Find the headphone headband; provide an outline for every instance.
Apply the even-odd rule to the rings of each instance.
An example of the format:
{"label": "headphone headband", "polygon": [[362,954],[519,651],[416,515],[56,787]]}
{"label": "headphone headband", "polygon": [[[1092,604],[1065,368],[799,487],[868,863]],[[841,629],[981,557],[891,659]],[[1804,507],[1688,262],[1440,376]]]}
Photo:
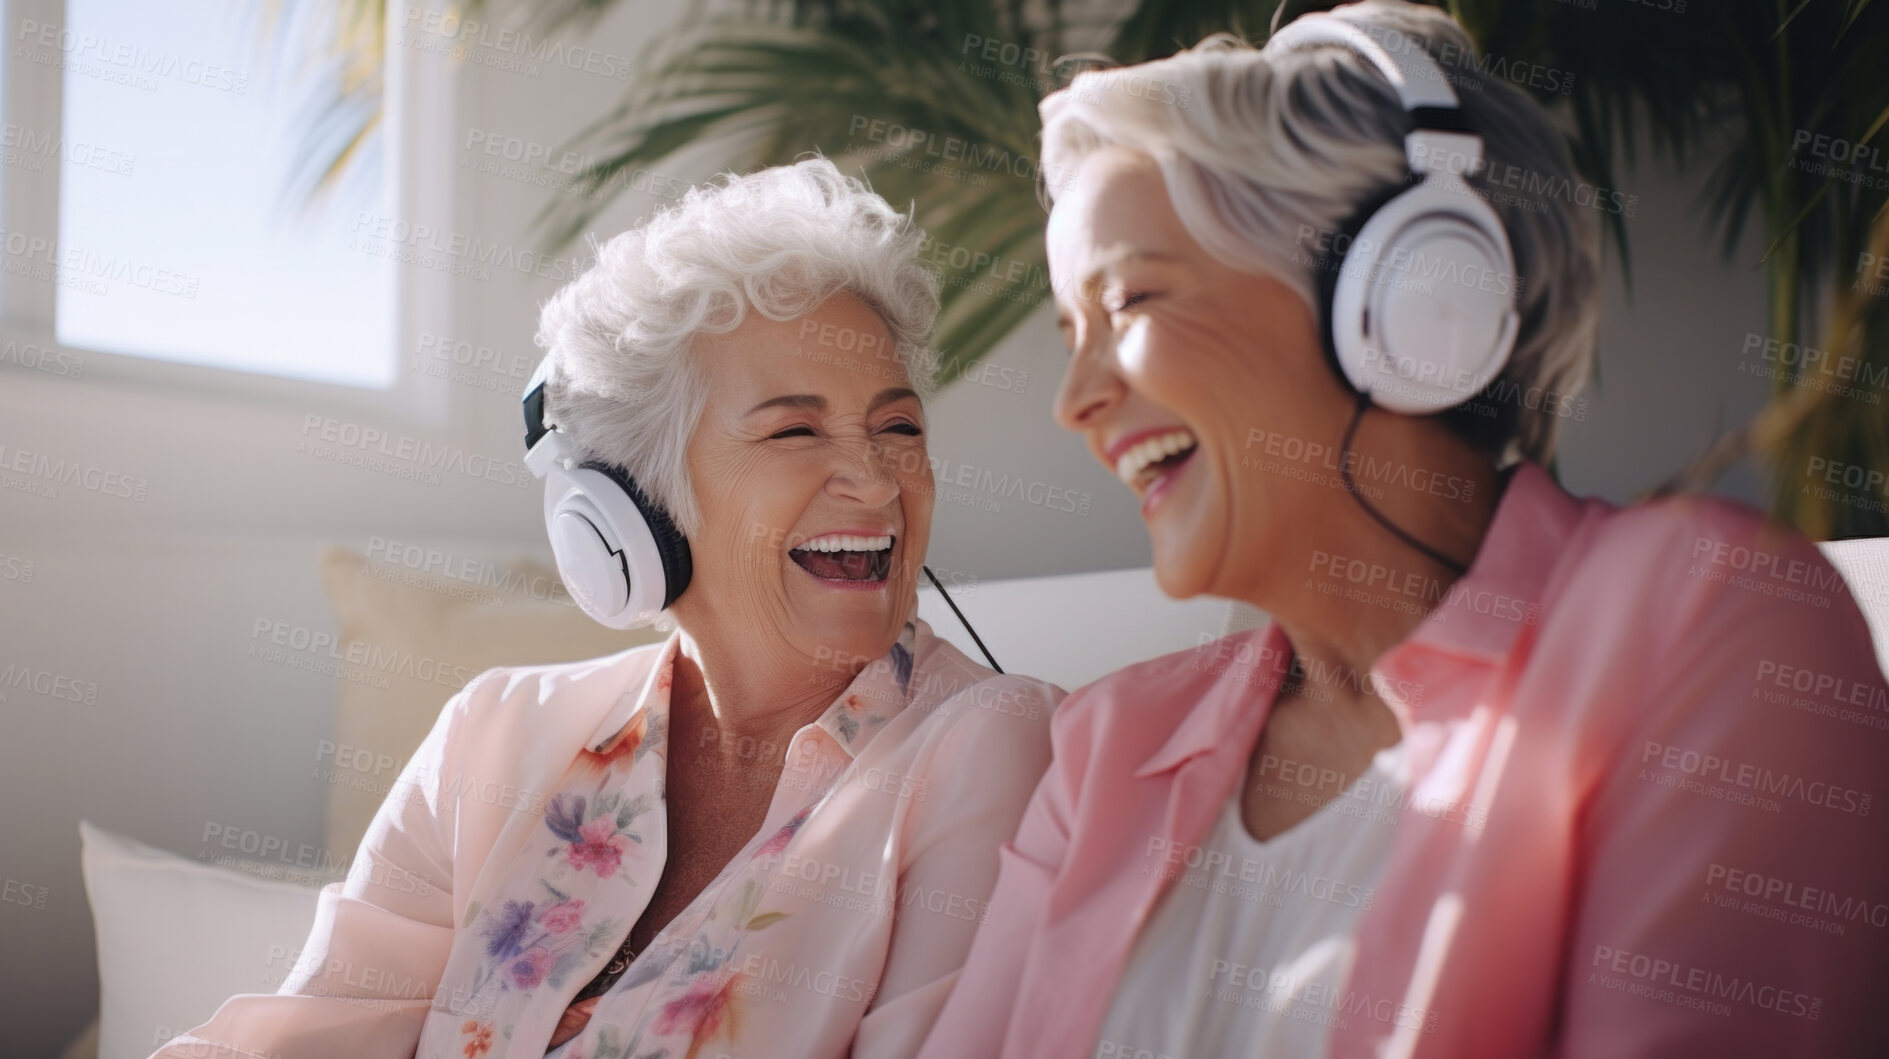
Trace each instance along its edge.
{"label": "headphone headband", "polygon": [[1470,127],[1448,78],[1418,37],[1370,21],[1362,12],[1344,11],[1303,15],[1274,33],[1262,50],[1286,52],[1321,46],[1341,47],[1368,62],[1392,87],[1411,122],[1403,142],[1410,180],[1362,203],[1321,268],[1321,296],[1327,353],[1347,383],[1379,406],[1403,414],[1431,414],[1459,405],[1483,390],[1504,369],[1520,326],[1514,307],[1514,258],[1501,218],[1462,178],[1482,168],[1483,141]]}
{"label": "headphone headband", "polygon": [[1265,49],[1295,50],[1320,45],[1335,45],[1349,49],[1372,63],[1396,90],[1406,111],[1415,112],[1426,107],[1455,112],[1460,104],[1441,69],[1416,40],[1394,30],[1372,24],[1356,22],[1338,13],[1315,13],[1299,17],[1268,38]]}
{"label": "headphone headband", "polygon": [[1306,14],[1286,25],[1267,41],[1264,49],[1289,51],[1321,46],[1341,46],[1369,62],[1393,88],[1413,125],[1405,140],[1406,158],[1413,173],[1447,172],[1453,158],[1466,158],[1470,167],[1481,165],[1482,143],[1462,114],[1460,103],[1446,75],[1418,39],[1391,28],[1352,19],[1342,12]]}

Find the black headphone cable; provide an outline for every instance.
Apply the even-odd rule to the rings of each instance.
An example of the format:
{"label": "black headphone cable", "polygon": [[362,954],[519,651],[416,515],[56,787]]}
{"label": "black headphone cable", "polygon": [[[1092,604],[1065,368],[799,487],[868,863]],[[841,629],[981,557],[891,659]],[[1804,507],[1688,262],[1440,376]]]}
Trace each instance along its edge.
{"label": "black headphone cable", "polygon": [[1365,499],[1352,476],[1348,458],[1352,442],[1363,415],[1371,400],[1369,392],[1359,390],[1354,412],[1341,443],[1340,464],[1341,478],[1346,489],[1367,514],[1401,541],[1459,576],[1466,574],[1467,566],[1421,541],[1392,522]]}

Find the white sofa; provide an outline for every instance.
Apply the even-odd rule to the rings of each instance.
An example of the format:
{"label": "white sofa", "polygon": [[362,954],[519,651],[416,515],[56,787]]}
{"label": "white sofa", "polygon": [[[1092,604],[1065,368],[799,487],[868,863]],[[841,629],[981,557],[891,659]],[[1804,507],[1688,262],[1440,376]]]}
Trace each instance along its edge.
{"label": "white sofa", "polygon": [[[258,878],[265,870],[253,864],[225,867],[171,854],[84,824],[86,881],[97,926],[105,1017],[76,1038],[60,1059],[143,1059],[164,1029],[180,1032],[208,1018],[222,998],[235,992],[271,992],[306,937],[319,878]],[[1052,681],[1072,690],[1128,663],[1198,644],[1261,623],[1265,616],[1249,607],[1214,600],[1174,601],[1161,594],[1147,568],[1076,575],[973,583],[955,586],[952,595],[1002,668]],[[1872,627],[1880,664],[1889,671],[1889,539],[1826,544],[1825,552],[1848,580]],[[983,655],[937,592],[928,588],[921,594],[920,613],[936,631],[976,659]],[[243,944],[206,947],[167,944],[163,938],[215,935],[188,917],[211,918],[217,909],[236,910]],[[165,916],[138,915],[139,907],[161,901]],[[159,933],[140,925],[161,919]]]}

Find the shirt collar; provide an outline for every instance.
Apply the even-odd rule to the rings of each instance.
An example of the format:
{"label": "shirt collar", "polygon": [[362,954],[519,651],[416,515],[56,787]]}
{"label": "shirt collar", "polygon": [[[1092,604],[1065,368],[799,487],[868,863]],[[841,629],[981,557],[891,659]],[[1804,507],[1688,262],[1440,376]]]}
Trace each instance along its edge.
{"label": "shirt collar", "polygon": [[681,634],[679,629],[672,632],[663,643],[642,682],[625,688],[584,745],[594,753],[607,754],[627,734],[640,727],[634,722],[647,710],[651,716],[667,717],[669,690],[673,677],[673,663],[679,651]]}
{"label": "shirt collar", "polygon": [[[827,733],[839,747],[855,758],[885,724],[910,701],[915,648],[923,620],[914,618],[905,624],[898,639],[884,655],[866,665],[814,724]],[[607,754],[627,734],[639,728],[637,720],[647,710],[652,717],[667,718],[674,663],[679,652],[681,632],[676,629],[664,642],[641,684],[626,688],[584,744],[594,753]]]}
{"label": "shirt collar", "polygon": [[914,619],[905,624],[898,639],[886,653],[865,666],[815,723],[852,757],[856,757],[888,721],[902,711],[909,701],[917,631]]}

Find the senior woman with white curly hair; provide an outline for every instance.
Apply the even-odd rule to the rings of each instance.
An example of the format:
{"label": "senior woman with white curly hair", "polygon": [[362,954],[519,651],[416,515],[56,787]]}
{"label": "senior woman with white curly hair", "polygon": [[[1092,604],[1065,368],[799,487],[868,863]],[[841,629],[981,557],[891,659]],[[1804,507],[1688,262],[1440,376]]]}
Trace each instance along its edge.
{"label": "senior woman with white curly hair", "polygon": [[538,341],[546,348],[542,419],[583,462],[634,496],[665,543],[666,607],[677,627],[667,641],[584,662],[486,670],[450,699],[371,825],[345,882],[323,889],[315,925],[294,970],[275,995],[240,995],[156,1055],[465,1059],[906,1056],[916,1051],[958,973],[996,874],[996,857],[1047,762],[1047,722],[1061,689],[986,669],[937,637],[916,614],[916,576],[927,547],[933,499],[924,407],[937,280],[916,258],[922,234],[880,198],[818,157],[691,190],[680,203],[601,246],[597,263],[544,306]]}
{"label": "senior woman with white curly hair", "polygon": [[1592,360],[1600,295],[1596,223],[1557,129],[1440,10],[1387,0],[1300,17],[1258,47],[1217,39],[1162,61],[1085,74],[1043,102],[1049,265],[1070,355],[1055,415],[1137,494],[1164,591],[1242,599],[1272,615],[1266,627],[1129,667],[1071,694],[1052,724],[1054,760],[1003,859],[989,915],[922,1059],[1421,1057],[1875,1056],[1889,1054],[1879,995],[1889,976],[1889,847],[1877,822],[1889,733],[1869,631],[1841,579],[1806,539],[1735,503],[1697,496],[1619,507],[1566,493],[1543,468]]}

